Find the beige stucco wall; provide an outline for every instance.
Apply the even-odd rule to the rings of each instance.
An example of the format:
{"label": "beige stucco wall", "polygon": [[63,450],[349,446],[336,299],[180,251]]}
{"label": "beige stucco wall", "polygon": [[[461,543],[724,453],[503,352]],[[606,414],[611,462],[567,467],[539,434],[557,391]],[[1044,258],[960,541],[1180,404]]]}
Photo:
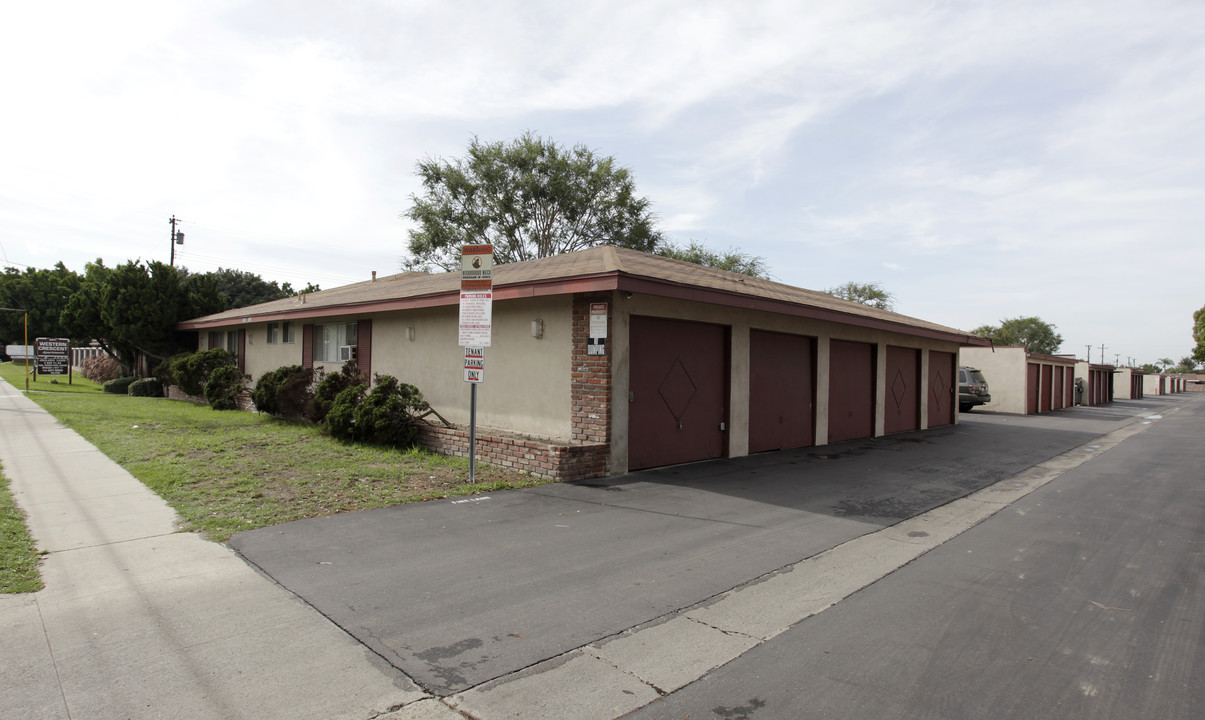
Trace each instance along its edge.
{"label": "beige stucco wall", "polygon": [[985,411],[1022,414],[1026,414],[1027,354],[1024,347],[997,347],[993,348],[963,347],[960,354],[960,365],[973,367],[979,369],[987,382],[992,401],[979,407]]}
{"label": "beige stucco wall", "polygon": [[[495,302],[492,308],[491,345],[485,349],[485,375],[477,393],[477,427],[496,428],[561,439],[571,438],[570,387],[572,297],[561,296]],[[372,320],[372,372],[392,375],[417,387],[434,410],[453,423],[469,423],[471,388],[463,379],[463,350],[458,344],[458,307],[454,306],[321,319],[319,323]],[[302,363],[303,321],[296,321],[293,344],[267,344],[265,323],[249,323],[214,329],[223,332],[233,329],[247,329],[246,368],[253,385],[263,373],[285,365]],[[543,338],[532,337],[531,321],[544,320]],[[334,373],[343,364],[315,362],[315,368]],[[208,348],[208,330],[199,333],[198,349]],[[415,326],[415,340],[408,340],[407,328]]]}
{"label": "beige stucco wall", "polygon": [[1122,367],[1114,371],[1114,399],[1134,399],[1132,395],[1132,383],[1133,369]]}
{"label": "beige stucco wall", "polygon": [[1156,374],[1147,374],[1143,376],[1143,390],[1144,396],[1151,397],[1160,395],[1160,382],[1163,376]]}
{"label": "beige stucco wall", "polygon": [[[572,298],[565,296],[494,302],[492,309],[491,345],[484,349],[485,366],[484,379],[477,388],[477,425],[481,428],[497,428],[564,440],[571,437],[570,389]],[[373,316],[372,370],[394,376],[419,388],[430,405],[448,420],[457,423],[469,423],[471,390],[463,375],[463,350],[458,344],[458,308],[454,306]],[[543,319],[543,338],[532,337],[531,322]],[[407,328],[414,324],[415,340],[407,340]]]}

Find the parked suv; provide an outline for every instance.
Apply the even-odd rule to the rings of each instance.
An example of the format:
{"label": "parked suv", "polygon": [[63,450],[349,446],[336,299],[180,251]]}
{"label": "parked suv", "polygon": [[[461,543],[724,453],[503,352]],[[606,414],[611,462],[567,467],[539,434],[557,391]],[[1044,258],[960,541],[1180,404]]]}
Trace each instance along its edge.
{"label": "parked suv", "polygon": [[961,412],[969,412],[974,406],[986,404],[991,401],[988,384],[980,370],[967,366],[960,366],[959,371],[959,403]]}

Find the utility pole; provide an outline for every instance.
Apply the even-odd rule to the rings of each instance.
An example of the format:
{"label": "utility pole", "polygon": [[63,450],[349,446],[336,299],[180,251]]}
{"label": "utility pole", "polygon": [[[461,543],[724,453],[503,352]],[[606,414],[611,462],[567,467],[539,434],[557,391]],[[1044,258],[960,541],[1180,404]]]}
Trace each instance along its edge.
{"label": "utility pole", "polygon": [[184,240],[184,234],[176,230],[177,223],[179,222],[173,214],[169,221],[171,228],[170,244],[171,246],[171,256],[170,265],[174,267],[175,249],[175,245],[182,245]]}
{"label": "utility pole", "polygon": [[1086,346],[1087,348],[1087,352],[1086,359],[1090,365],[1091,361],[1091,357],[1092,347],[1090,344]]}
{"label": "utility pole", "polygon": [[1103,365],[1105,362],[1105,349],[1106,347],[1103,343],[1100,347],[1101,351],[1101,364]]}

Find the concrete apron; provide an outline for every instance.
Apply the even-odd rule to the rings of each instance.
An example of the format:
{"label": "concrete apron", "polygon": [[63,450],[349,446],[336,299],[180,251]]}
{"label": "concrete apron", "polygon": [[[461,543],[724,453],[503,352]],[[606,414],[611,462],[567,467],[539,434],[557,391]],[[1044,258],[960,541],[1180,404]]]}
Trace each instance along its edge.
{"label": "concrete apron", "polygon": [[33,594],[0,596],[0,704],[6,717],[41,718],[344,718],[360,720],[388,712],[426,697],[412,682],[285,589],[254,571],[228,548],[176,530],[176,514],[162,499],[7,383],[0,380],[0,463],[40,550],[49,552],[41,566],[46,589]]}
{"label": "concrete apron", "polygon": [[459,720],[466,716],[482,720],[509,718],[560,720],[564,718],[608,720],[623,716],[698,679],[806,619],[821,612],[990,517],[1012,503],[1146,429],[1151,422],[1141,420],[1097,438],[960,499],[868,535],[861,536],[777,572],[771,573],[685,610],[582,647],[444,699],[428,699],[384,717],[393,720]]}

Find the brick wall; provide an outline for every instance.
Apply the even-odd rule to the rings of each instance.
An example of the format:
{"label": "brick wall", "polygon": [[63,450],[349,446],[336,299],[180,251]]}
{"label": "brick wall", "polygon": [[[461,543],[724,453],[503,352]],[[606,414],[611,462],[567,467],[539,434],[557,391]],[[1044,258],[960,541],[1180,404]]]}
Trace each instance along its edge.
{"label": "brick wall", "polygon": [[[524,471],[534,476],[564,481],[571,481],[607,476],[610,446],[603,444],[571,444],[479,429],[475,437],[477,459],[488,464]],[[433,451],[452,456],[467,457],[469,449],[469,433],[467,428],[424,425],[420,433],[420,444]]]}
{"label": "brick wall", "polygon": [[609,294],[596,295],[580,294],[575,296],[573,307],[571,390],[572,437],[575,442],[609,444],[611,439],[610,425],[612,396],[611,373],[612,349],[609,344],[611,339],[608,331],[606,355],[588,355],[588,344],[590,321],[590,308],[592,303],[605,303],[607,307],[607,321],[610,328],[611,298]]}
{"label": "brick wall", "polygon": [[[167,392],[167,399],[191,402],[197,404],[207,405],[208,401],[204,397],[188,395],[182,391],[179,387],[173,385],[168,387]],[[255,407],[249,394],[244,394],[238,398],[238,406],[240,410],[255,411]]]}

